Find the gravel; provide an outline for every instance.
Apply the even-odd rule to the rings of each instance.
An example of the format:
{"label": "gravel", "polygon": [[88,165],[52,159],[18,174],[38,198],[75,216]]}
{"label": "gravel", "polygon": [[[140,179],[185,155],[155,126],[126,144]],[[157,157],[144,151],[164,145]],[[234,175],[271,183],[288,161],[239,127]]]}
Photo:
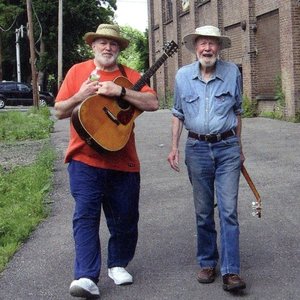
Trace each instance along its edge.
{"label": "gravel", "polygon": [[48,141],[48,138],[43,140],[38,140],[33,141],[29,140],[11,143],[4,143],[0,142],[0,165],[3,169],[8,171],[17,166],[21,166],[28,165],[34,162],[43,147]]}

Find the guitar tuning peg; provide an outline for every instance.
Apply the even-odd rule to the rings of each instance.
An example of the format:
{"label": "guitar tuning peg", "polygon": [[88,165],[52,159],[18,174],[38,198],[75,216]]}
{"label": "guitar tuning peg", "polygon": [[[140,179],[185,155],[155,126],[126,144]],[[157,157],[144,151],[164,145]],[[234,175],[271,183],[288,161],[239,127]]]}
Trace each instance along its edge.
{"label": "guitar tuning peg", "polygon": [[252,207],[253,213],[252,211],[252,216],[258,216],[259,218],[261,217],[261,213],[262,209],[260,203],[258,202],[252,202]]}

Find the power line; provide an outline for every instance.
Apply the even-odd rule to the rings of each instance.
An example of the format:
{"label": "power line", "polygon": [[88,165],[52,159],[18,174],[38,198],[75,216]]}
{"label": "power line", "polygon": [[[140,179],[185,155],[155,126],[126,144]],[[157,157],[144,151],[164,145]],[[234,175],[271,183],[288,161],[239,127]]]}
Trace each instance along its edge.
{"label": "power line", "polygon": [[8,29],[4,29],[1,25],[0,28],[3,32],[7,32],[11,30],[15,23],[17,18],[17,17],[16,15],[15,19],[11,25],[11,27],[10,25]]}
{"label": "power line", "polygon": [[34,43],[36,44],[41,40],[43,32],[42,26],[37,14],[35,10],[35,8],[33,4],[33,1],[31,4],[33,12],[35,16],[39,26],[40,30],[40,34],[38,40]]}

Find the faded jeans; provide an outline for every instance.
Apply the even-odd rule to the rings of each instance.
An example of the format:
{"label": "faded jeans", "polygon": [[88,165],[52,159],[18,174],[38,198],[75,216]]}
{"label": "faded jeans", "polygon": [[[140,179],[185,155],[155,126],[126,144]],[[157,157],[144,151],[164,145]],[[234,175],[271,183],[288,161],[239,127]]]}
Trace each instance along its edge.
{"label": "faded jeans", "polygon": [[230,273],[239,274],[240,270],[239,239],[239,226],[237,212],[237,205],[241,163],[240,156],[240,147],[238,142],[238,138],[236,136],[214,143],[210,143],[190,138],[187,139],[185,152],[186,156],[186,162],[189,178],[193,188],[193,193],[196,217],[197,235],[197,259],[201,268],[216,267],[219,258],[219,254],[217,246],[217,233],[215,228],[214,213],[214,196],[216,191],[216,198],[219,212],[220,226],[220,239],[221,253],[220,270],[222,275]]}
{"label": "faded jeans", "polygon": [[102,205],[110,235],[108,246],[108,255],[107,264],[108,268],[115,267],[126,267],[134,255],[138,237],[139,202],[140,180],[140,173],[134,172],[125,172],[103,169],[92,167],[78,161],[73,160],[69,164],[68,169],[69,173],[71,193],[75,200],[75,209],[73,217],[73,232],[75,244],[75,266],[74,277],[77,279],[84,277],[92,280],[97,283],[100,272],[101,264],[101,254],[99,230],[100,224],[101,207]]}

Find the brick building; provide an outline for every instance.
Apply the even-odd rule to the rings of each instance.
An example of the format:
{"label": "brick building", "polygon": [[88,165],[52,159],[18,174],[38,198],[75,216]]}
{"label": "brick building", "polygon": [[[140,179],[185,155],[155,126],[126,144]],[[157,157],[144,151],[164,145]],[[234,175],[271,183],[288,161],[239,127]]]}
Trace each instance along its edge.
{"label": "brick building", "polygon": [[168,59],[152,78],[152,83],[163,102],[173,90],[174,78],[177,69],[183,65],[191,63],[195,58],[182,44],[182,37],[193,32],[195,28],[204,25],[213,25],[219,27],[224,35],[230,36],[232,43],[232,48],[222,50],[221,58],[231,61],[238,65],[242,73],[243,79],[243,94],[256,103],[258,112],[263,111],[272,111],[276,104],[276,90],[281,87],[285,97],[286,116],[293,117],[300,114],[300,0],[153,0],[148,2],[149,24],[150,65],[159,59],[163,53],[162,46],[168,41],[174,40],[179,46],[178,52]]}

